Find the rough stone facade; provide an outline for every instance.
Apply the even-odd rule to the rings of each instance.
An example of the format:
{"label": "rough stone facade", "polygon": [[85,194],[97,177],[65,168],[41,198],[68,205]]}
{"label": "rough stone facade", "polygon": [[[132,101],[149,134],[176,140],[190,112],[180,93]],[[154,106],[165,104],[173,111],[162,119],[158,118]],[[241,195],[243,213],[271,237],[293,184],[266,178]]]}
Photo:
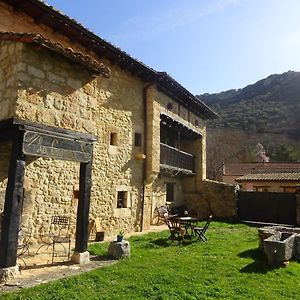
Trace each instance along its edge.
{"label": "rough stone facade", "polygon": [[[21,52],[19,59],[16,63],[18,67],[15,75],[18,87],[11,91],[10,102],[15,103],[16,108],[13,116],[34,122],[94,134],[98,139],[94,146],[93,182],[92,195],[91,217],[99,217],[105,232],[112,233],[122,228],[127,232],[140,230],[141,214],[142,174],[143,162],[134,158],[134,154],[140,150],[133,146],[134,132],[143,132],[143,85],[141,81],[131,76],[117,67],[112,69],[110,79],[94,78],[86,72],[71,65],[61,57],[51,54],[46,51],[37,51],[30,45],[12,42],[6,44],[13,49],[18,48]],[[37,238],[40,231],[48,227],[51,214],[69,214],[72,218],[75,231],[76,201],[73,196],[73,192],[79,189],[78,185],[79,165],[75,163],[42,158],[31,158],[27,163],[24,188],[24,211],[23,218],[24,226],[32,226],[35,230],[34,236]],[[117,209],[116,199],[118,190],[128,192],[130,200],[126,208]],[[117,145],[110,145],[110,133],[117,133]],[[13,101],[14,94],[17,94],[17,100]],[[2,155],[9,156],[9,150]],[[4,197],[1,197],[1,204],[3,205]],[[2,185],[5,189],[5,178]]]}
{"label": "rough stone facade", "polygon": [[201,218],[205,218],[209,215],[212,214],[214,217],[228,219],[235,219],[237,216],[236,204],[237,200],[237,195],[235,191],[235,186],[209,180],[205,180],[195,189],[190,189],[186,190],[186,199],[185,197],[186,204],[192,214],[194,214]]}
{"label": "rough stone facade", "polygon": [[0,120],[4,120],[9,118],[13,116],[15,111],[15,105],[17,97],[17,82],[16,75],[18,71],[18,66],[17,62],[19,61],[21,52],[20,45],[13,43],[4,41],[0,41],[0,66],[1,64],[0,73],[0,103],[1,107],[0,114]]}

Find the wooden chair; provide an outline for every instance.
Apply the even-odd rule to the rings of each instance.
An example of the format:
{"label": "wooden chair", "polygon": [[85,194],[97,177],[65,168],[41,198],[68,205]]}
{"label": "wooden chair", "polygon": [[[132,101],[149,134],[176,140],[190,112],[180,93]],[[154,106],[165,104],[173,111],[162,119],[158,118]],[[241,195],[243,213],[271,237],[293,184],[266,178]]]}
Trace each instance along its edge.
{"label": "wooden chair", "polygon": [[205,242],[207,242],[207,236],[206,238],[205,234],[212,220],[213,216],[211,215],[210,215],[205,225],[203,226],[205,227],[199,227],[195,226],[193,229],[194,232],[197,237],[197,240],[201,240],[200,239]]}
{"label": "wooden chair", "polygon": [[[40,246],[37,251],[36,253],[38,253],[42,247],[47,246],[47,250],[51,245],[52,249],[52,264],[54,263],[55,249],[55,247],[57,244],[63,247],[64,251],[68,253],[68,260],[70,257],[71,235],[69,233],[70,222],[70,218],[66,216],[62,216],[56,215],[51,217],[51,222],[49,228],[49,232],[47,236],[42,237],[41,239],[44,244],[45,245]],[[64,244],[68,244],[68,252],[67,250]]]}
{"label": "wooden chair", "polygon": [[172,243],[174,240],[178,240],[180,242],[182,241],[185,235],[186,231],[184,227],[183,228],[180,222],[175,219],[169,218],[167,214],[164,215],[165,221],[170,231],[170,235],[168,239],[171,239]]}
{"label": "wooden chair", "polygon": [[164,214],[165,216],[165,214],[169,214],[168,208],[167,205],[162,205],[158,207],[156,207],[155,212],[156,210],[157,220],[157,225],[158,225],[165,222]]}

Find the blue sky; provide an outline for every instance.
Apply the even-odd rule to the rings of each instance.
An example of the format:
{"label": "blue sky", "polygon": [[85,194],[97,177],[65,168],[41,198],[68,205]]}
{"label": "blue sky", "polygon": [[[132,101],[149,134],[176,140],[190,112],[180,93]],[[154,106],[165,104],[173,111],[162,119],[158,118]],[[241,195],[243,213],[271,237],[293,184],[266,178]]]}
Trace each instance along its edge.
{"label": "blue sky", "polygon": [[300,0],[125,0],[112,0],[108,1],[92,0],[47,0],[48,3],[81,23],[95,33],[151,67],[159,71],[166,71],[194,94],[218,92],[234,88],[240,88],[275,73],[282,73],[289,70],[300,71]]}

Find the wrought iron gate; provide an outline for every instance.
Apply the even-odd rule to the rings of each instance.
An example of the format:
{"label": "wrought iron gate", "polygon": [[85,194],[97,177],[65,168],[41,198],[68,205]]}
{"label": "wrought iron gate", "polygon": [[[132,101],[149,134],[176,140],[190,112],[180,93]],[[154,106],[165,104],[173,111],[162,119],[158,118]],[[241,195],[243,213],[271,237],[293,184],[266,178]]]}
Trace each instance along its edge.
{"label": "wrought iron gate", "polygon": [[285,224],[296,225],[296,194],[290,193],[262,192],[253,192],[239,191],[238,196],[238,201],[237,205],[238,211],[238,216],[240,220],[247,221],[252,221],[270,223]]}

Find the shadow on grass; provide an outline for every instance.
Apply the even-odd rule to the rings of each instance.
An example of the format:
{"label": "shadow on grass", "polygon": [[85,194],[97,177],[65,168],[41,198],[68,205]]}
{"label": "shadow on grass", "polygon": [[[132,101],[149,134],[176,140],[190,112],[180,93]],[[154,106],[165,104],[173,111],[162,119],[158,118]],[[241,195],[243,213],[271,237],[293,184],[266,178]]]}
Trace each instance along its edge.
{"label": "shadow on grass", "polygon": [[173,242],[169,239],[165,238],[158,238],[160,239],[153,240],[149,243],[160,247],[165,247],[163,248],[174,246],[187,246],[192,244],[196,242],[196,241],[185,240],[181,241],[175,240]]}
{"label": "shadow on grass", "polygon": [[98,255],[91,257],[90,258],[91,261],[101,261],[114,260],[110,255],[106,254],[107,255]]}
{"label": "shadow on grass", "polygon": [[240,273],[258,273],[265,274],[273,269],[268,265],[267,259],[265,255],[260,249],[256,248],[257,249],[250,249],[242,252],[238,254],[239,257],[244,258],[250,258],[254,260],[253,262],[243,267],[240,271]]}

